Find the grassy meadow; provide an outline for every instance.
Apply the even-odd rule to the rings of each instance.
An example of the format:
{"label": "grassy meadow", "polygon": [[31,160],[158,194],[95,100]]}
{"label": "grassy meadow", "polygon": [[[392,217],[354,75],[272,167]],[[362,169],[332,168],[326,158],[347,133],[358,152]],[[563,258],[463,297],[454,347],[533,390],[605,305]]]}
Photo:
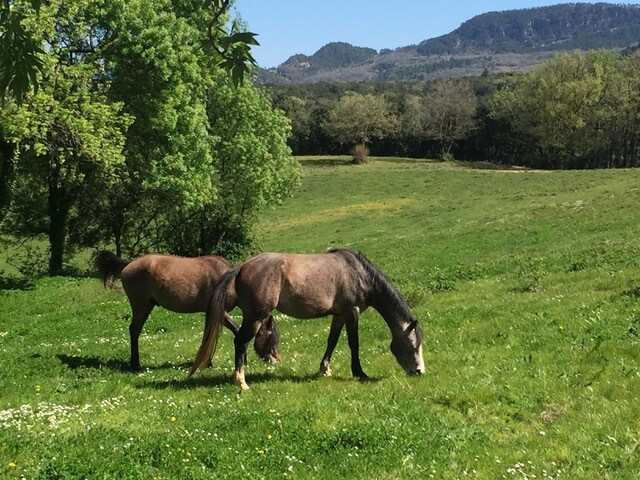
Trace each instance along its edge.
{"label": "grassy meadow", "polygon": [[366,165],[350,165],[346,157],[303,157],[303,187],[283,205],[263,216],[257,234],[263,251],[319,252],[337,246],[358,249],[382,269],[406,298],[424,330],[426,376],[407,378],[389,351],[389,330],[375,311],[367,310],[360,319],[362,368],[374,381],[361,383],[351,377],[345,332],[332,359],[333,378],[316,377],[328,333],[329,319],[300,320],[278,316],[283,363],[268,368],[250,351],[247,379],[251,389],[241,394],[230,382],[233,366],[232,335],[224,331],[211,369],[189,380],[185,376],[201,340],[203,315],[179,315],[156,308],[144,328],[140,343],[143,373],[127,372],[129,306],[123,294],[105,290],[95,278],[45,278],[25,288],[0,290],[0,478],[31,479],[275,479],[499,479],[504,478],[637,479],[640,472],[640,170],[548,171],[500,170],[489,166],[378,158]]}

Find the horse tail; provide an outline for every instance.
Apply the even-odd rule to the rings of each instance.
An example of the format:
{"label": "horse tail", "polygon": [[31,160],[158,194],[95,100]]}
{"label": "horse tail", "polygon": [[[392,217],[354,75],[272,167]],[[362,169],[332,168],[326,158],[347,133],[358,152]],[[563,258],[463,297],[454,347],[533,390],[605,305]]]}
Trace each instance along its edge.
{"label": "horse tail", "polygon": [[240,265],[224,273],[219,281],[210,299],[207,311],[205,326],[202,342],[197,353],[196,358],[188,374],[189,377],[199,370],[203,370],[208,364],[216,348],[223,324],[225,313],[236,305],[235,285],[235,280],[240,270]]}
{"label": "horse tail", "polygon": [[122,259],[110,251],[103,250],[98,252],[94,259],[94,263],[99,273],[104,286],[110,288],[118,277],[119,277],[122,271],[131,261]]}

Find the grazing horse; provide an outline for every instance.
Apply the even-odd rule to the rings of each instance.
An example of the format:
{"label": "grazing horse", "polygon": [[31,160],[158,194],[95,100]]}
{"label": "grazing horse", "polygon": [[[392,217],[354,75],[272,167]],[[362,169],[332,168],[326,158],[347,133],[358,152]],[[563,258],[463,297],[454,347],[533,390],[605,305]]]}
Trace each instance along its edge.
{"label": "grazing horse", "polygon": [[362,379],[368,378],[362,369],[359,357],[358,322],[360,313],[370,306],[377,310],[385,320],[392,334],[391,350],[402,367],[410,374],[423,374],[424,362],[422,355],[422,332],[404,300],[384,274],[362,254],[351,250],[338,249],[319,254],[264,253],[254,257],[224,274],[212,297],[201,345],[189,375],[205,367],[215,348],[226,312],[237,306],[243,311],[243,321],[235,340],[235,362],[234,383],[242,389],[247,389],[244,372],[247,348],[251,339],[270,316],[273,309],[298,318],[315,318],[333,314],[327,347],[319,369],[322,375],[331,376],[330,359],[343,327],[346,323],[348,342],[351,352],[351,369],[353,375]]}
{"label": "grazing horse", "polygon": [[[129,300],[132,312],[132,318],[130,326],[131,352],[130,365],[132,370],[140,370],[138,341],[141,331],[153,308],[158,305],[171,311],[181,313],[206,312],[214,288],[224,273],[234,266],[222,257],[214,256],[206,256],[191,258],[151,254],[130,260],[124,260],[109,251],[100,251],[95,258],[95,264],[106,287],[112,286],[117,276],[121,278],[124,290]],[[263,360],[272,362],[281,360],[278,350],[279,332],[272,317],[267,320],[259,331],[254,345],[257,353]],[[226,313],[223,319],[224,325],[236,335],[240,329]]]}

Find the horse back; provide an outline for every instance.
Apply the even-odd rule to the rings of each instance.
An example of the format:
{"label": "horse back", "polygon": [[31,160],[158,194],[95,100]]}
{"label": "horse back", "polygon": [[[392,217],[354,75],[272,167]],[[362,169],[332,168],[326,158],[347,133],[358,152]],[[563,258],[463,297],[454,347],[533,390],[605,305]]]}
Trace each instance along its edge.
{"label": "horse back", "polygon": [[363,272],[361,265],[339,252],[328,252],[321,254],[282,254],[270,253],[258,255],[243,264],[237,279],[236,287],[239,303],[242,309],[243,297],[246,304],[260,310],[269,311],[276,308],[283,313],[300,318],[314,318],[331,314],[338,315],[364,303],[365,295],[362,278]]}
{"label": "horse back", "polygon": [[206,312],[209,299],[214,287],[220,278],[232,265],[223,258],[213,256],[189,258],[154,254],[148,254],[133,260],[123,271],[121,276],[124,289],[128,297],[133,301],[137,299],[150,301],[169,310],[182,313]]}

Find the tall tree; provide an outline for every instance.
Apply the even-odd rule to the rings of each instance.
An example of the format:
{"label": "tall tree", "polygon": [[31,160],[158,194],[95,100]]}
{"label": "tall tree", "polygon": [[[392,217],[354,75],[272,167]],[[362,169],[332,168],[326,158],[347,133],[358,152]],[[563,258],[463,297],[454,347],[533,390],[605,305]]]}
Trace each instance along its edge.
{"label": "tall tree", "polygon": [[[125,104],[127,109],[136,119],[127,133],[126,154],[126,172],[117,188],[111,189],[104,205],[97,205],[97,214],[108,228],[102,235],[113,239],[117,250],[133,255],[152,249],[184,254],[220,253],[239,250],[246,246],[256,201],[261,206],[280,197],[279,185],[295,183],[297,167],[286,147],[286,137],[290,130],[283,117],[251,85],[238,85],[217,64],[217,54],[209,40],[210,30],[206,28],[208,9],[199,1],[184,1],[178,9],[168,0],[131,2],[121,25],[123,30],[106,51],[107,65],[112,77],[111,97]],[[229,206],[234,198],[245,199],[241,215],[236,215]],[[237,156],[232,158],[219,146],[228,142],[242,147],[232,151]],[[235,165],[234,178],[226,178],[224,170],[230,170]],[[245,188],[244,177],[252,177],[252,189]],[[223,24],[228,19],[223,16],[216,19]]]}
{"label": "tall tree", "polygon": [[[170,211],[197,210],[216,194],[211,179],[213,168],[206,112],[206,92],[212,81],[209,72],[216,71],[217,54],[208,42],[208,9],[199,2],[182,2],[179,9],[169,0],[135,0],[128,3],[127,8],[110,14],[114,40],[105,46],[102,53],[111,79],[110,98],[124,104],[127,112],[135,119],[128,131],[125,149],[126,163],[120,181],[96,207],[96,215],[102,218],[103,238],[112,238],[120,255],[124,249],[131,254],[156,247],[150,239],[150,231],[157,231],[157,222]],[[83,227],[88,232],[92,226],[88,224]],[[218,21],[226,22],[224,15]]]}
{"label": "tall tree", "polygon": [[443,157],[448,154],[455,143],[468,137],[477,127],[476,111],[478,106],[476,96],[469,82],[462,80],[445,80],[435,83],[423,99],[422,122],[423,131],[426,138],[439,142],[442,149]]}
{"label": "tall tree", "polygon": [[[220,152],[216,148],[222,136],[221,116],[209,115],[211,100],[220,91],[233,98],[235,88],[243,88],[243,94],[258,106],[247,110],[247,121],[256,131],[245,133],[260,142],[244,142],[246,149],[254,147],[259,154],[233,158],[242,167],[256,169],[252,179],[259,201],[246,200],[248,213],[286,193],[285,185],[295,183],[297,168],[283,143],[289,128],[282,117],[269,118],[270,104],[256,100],[252,86],[240,87],[250,59],[249,44],[254,43],[253,34],[243,31],[237,22],[227,29],[229,1],[113,0],[53,0],[24,18],[31,36],[46,47],[40,54],[43,64],[38,93],[25,93],[22,106],[9,97],[0,113],[0,135],[13,146],[19,146],[16,155],[2,153],[2,179],[7,178],[4,159],[15,158],[18,162],[9,163],[15,180],[10,213],[3,226],[15,234],[47,233],[51,243],[50,274],[60,274],[66,249],[76,245],[92,245],[113,238],[119,253],[150,248],[170,250],[179,243],[172,238],[182,224],[215,202],[221,186],[218,173]],[[241,110],[238,100],[225,115],[225,121],[234,121]],[[249,118],[263,118],[263,127]],[[240,180],[237,188],[247,189]]]}
{"label": "tall tree", "polygon": [[618,58],[616,53],[597,52],[562,54],[546,63],[530,74],[521,77],[514,88],[498,91],[494,97],[491,108],[493,118],[507,120],[517,132],[533,139],[534,156],[539,159],[537,166],[560,168],[592,167],[597,165],[610,166],[604,158],[612,158],[612,129],[615,125],[617,93],[621,93],[617,71]]}
{"label": "tall tree", "polygon": [[390,104],[384,97],[371,94],[361,94],[353,92],[347,92],[340,99],[330,112],[324,126],[325,132],[339,144],[352,146],[357,145],[365,146],[373,140],[383,138],[396,132],[398,127],[398,119]]}
{"label": "tall tree", "polygon": [[[49,273],[56,276],[62,270],[69,223],[79,199],[88,193],[86,186],[105,188],[115,181],[115,171],[123,162],[122,150],[124,142],[123,134],[129,123],[129,117],[122,113],[122,104],[108,102],[105,94],[108,84],[103,82],[99,88],[95,82],[103,67],[92,56],[92,7],[89,1],[75,1],[52,1],[42,8],[39,15],[32,17],[32,29],[48,46],[42,60],[41,88],[20,106],[8,100],[0,112],[0,121],[5,139],[19,146],[19,161],[13,167],[16,179],[12,210],[4,225],[12,233],[44,233],[48,236],[50,248]],[[80,17],[86,22],[77,22]]]}
{"label": "tall tree", "polygon": [[288,119],[278,110],[274,110],[264,92],[249,85],[235,88],[221,80],[216,87],[211,89],[208,96],[207,113],[210,125],[214,171],[212,179],[217,195],[211,198],[198,210],[183,212],[177,211],[164,222],[164,228],[159,231],[164,249],[187,255],[197,255],[213,252],[232,258],[238,258],[254,244],[252,229],[258,213],[268,206],[278,203],[288,196],[298,184],[300,172],[299,164],[292,156],[286,141],[291,129]]}

